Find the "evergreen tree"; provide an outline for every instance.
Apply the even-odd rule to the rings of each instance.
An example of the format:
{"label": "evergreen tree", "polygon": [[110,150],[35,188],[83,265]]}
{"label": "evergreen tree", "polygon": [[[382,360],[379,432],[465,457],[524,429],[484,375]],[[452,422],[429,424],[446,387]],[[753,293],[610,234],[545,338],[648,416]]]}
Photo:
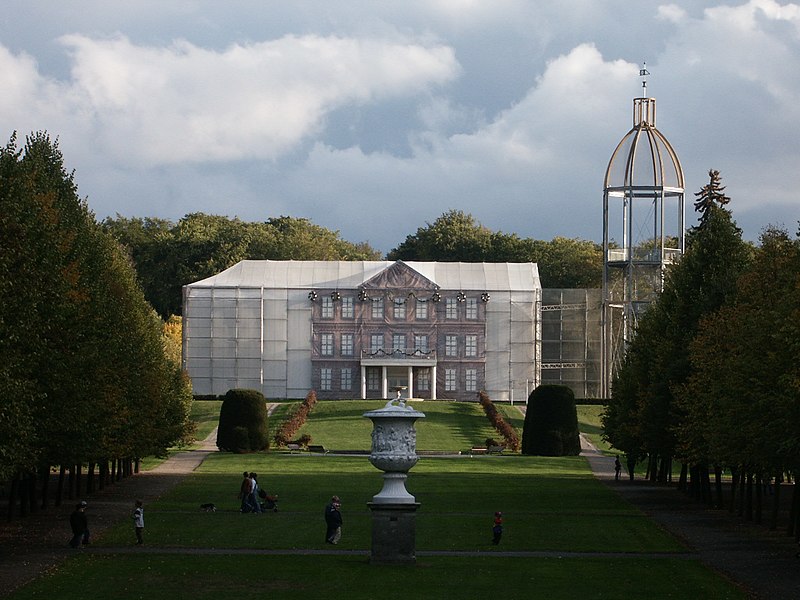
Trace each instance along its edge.
{"label": "evergreen tree", "polygon": [[[685,425],[686,411],[675,399],[675,395],[692,373],[688,349],[703,318],[713,313],[735,295],[737,278],[749,262],[753,249],[741,239],[741,233],[727,208],[728,198],[722,199],[719,172],[711,170],[710,183],[701,190],[696,206],[700,213],[699,224],[692,228],[687,237],[687,250],[681,261],[667,273],[663,292],[641,320],[634,341],[627,351],[633,357],[625,362],[614,383],[626,379],[622,393],[635,394],[635,398],[620,398],[618,394],[611,397],[612,404],[606,411],[618,428],[637,431],[641,437],[642,446],[651,459],[649,474],[652,479],[666,480],[671,474],[671,461],[676,451],[675,434]],[[628,406],[634,404],[638,409],[628,418],[637,422],[623,425],[619,420],[621,409],[615,403]],[[620,432],[612,429],[606,432],[612,444]],[[707,465],[702,464],[698,476],[707,477]]]}

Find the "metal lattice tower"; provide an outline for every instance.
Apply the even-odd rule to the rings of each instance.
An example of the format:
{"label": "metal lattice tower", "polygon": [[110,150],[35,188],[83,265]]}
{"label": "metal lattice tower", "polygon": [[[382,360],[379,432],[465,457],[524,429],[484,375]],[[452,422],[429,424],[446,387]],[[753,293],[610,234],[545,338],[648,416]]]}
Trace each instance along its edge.
{"label": "metal lattice tower", "polygon": [[602,392],[605,398],[610,395],[612,378],[636,329],[638,317],[663,289],[664,275],[667,268],[681,257],[684,251],[684,175],[678,156],[666,138],[656,127],[656,99],[647,97],[646,67],[639,72],[643,79],[643,97],[633,99],[633,127],[621,140],[612,154],[605,176],[603,202],[603,250],[604,256],[602,320]]}

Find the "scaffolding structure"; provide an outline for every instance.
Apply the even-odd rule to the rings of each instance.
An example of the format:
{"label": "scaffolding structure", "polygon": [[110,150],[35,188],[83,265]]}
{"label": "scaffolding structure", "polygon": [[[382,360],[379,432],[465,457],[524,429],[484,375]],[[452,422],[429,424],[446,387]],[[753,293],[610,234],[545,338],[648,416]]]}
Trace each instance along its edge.
{"label": "scaffolding structure", "polygon": [[542,289],[541,324],[541,343],[542,349],[541,372],[542,383],[570,386],[576,398],[599,398],[601,393],[601,289]]}

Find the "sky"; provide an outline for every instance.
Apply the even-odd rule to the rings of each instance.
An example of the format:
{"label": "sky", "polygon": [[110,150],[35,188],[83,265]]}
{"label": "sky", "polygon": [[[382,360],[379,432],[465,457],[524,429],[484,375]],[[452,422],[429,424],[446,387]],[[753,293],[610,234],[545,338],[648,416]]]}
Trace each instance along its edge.
{"label": "sky", "polygon": [[643,93],[640,72],[646,62],[647,95],[657,99],[657,127],[676,150],[685,171],[687,226],[696,223],[693,194],[708,182],[708,169],[719,169],[735,219],[748,239],[756,240],[764,227],[775,224],[797,232],[800,204],[800,4],[771,0],[653,2],[648,0],[381,0],[203,1],[28,0],[7,2],[0,16],[0,136],[45,131],[58,140],[67,167],[96,217],[157,217],[175,221],[195,211],[261,222],[277,216],[304,217],[352,242],[366,242],[384,254],[451,209],[463,211],[491,230],[542,240],[558,236],[602,241],[603,178],[614,148],[632,127],[632,101]]}

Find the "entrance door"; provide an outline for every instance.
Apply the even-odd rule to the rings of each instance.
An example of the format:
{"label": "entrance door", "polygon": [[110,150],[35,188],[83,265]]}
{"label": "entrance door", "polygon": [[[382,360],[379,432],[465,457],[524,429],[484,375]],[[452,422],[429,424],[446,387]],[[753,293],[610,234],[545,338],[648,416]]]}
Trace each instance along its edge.
{"label": "entrance door", "polygon": [[[387,367],[387,381],[389,394],[390,398],[395,396],[394,388],[398,387],[408,387],[408,367]],[[411,390],[405,390],[402,395],[404,397],[409,397],[411,393]]]}

